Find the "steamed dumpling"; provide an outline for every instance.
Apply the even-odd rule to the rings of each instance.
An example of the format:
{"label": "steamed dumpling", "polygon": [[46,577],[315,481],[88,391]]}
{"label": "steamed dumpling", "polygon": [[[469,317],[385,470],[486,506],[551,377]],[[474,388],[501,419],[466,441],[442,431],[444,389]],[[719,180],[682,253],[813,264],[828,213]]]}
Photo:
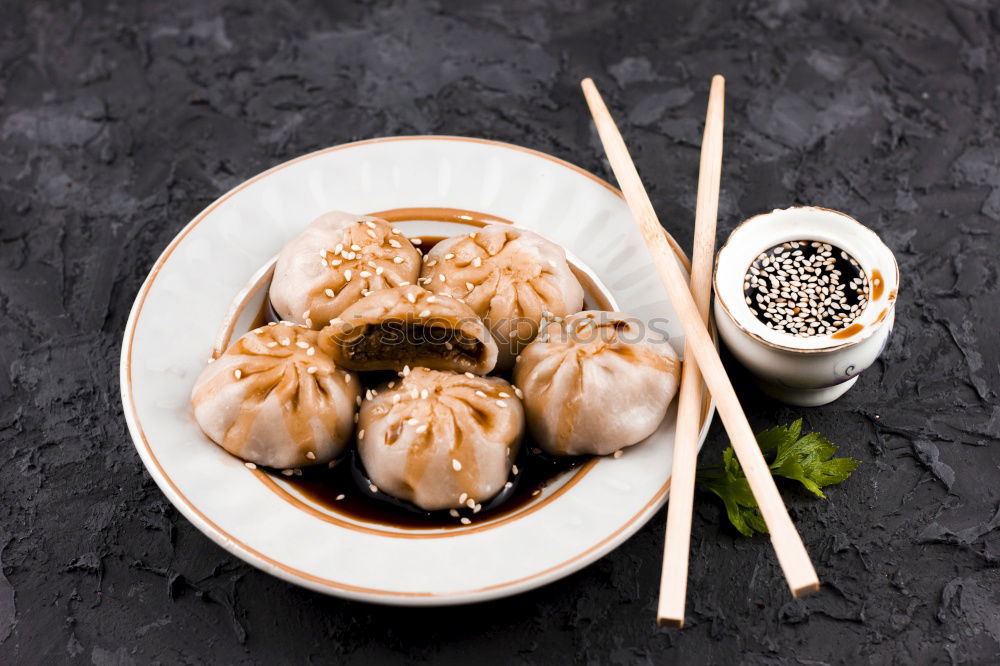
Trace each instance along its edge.
{"label": "steamed dumpling", "polygon": [[494,368],[497,356],[497,348],[483,322],[467,305],[447,295],[433,293],[415,285],[380,290],[362,299],[347,309],[321,332],[320,339],[338,365],[355,370],[399,370],[406,366],[423,366],[436,369],[485,374]]}
{"label": "steamed dumpling", "polygon": [[315,220],[283,248],[278,257],[269,293],[272,306],[282,319],[319,329],[369,292],[416,282],[421,264],[421,256],[407,238],[385,221],[378,218],[335,211],[324,214]]}
{"label": "steamed dumpling", "polygon": [[499,224],[487,226],[475,233],[446,239],[433,247],[426,256],[421,274],[421,283],[429,290],[461,298],[483,319],[493,334],[499,349],[497,368],[505,371],[512,366],[515,356],[536,336],[542,318],[562,317],[579,311],[583,306],[583,289],[569,267],[564,250],[558,245],[528,230]]}
{"label": "steamed dumpling", "polygon": [[524,428],[524,416],[521,403],[511,385],[499,378],[415,368],[400,380],[382,387],[362,403],[358,428],[359,452],[369,478],[382,491],[430,511],[466,506],[472,508],[491,498],[504,487],[516,456]]}
{"label": "steamed dumpling", "polygon": [[514,369],[514,383],[523,393],[529,430],[539,446],[553,455],[607,454],[642,441],[658,428],[678,388],[680,362],[673,346],[635,318],[613,312],[585,311],[547,325],[535,341],[523,351]]}
{"label": "steamed dumpling", "polygon": [[360,389],[357,377],[352,373],[336,367],[328,355],[317,348],[317,332],[298,326],[281,323],[261,327],[242,336],[202,371],[194,386],[191,399],[195,418],[206,435],[233,455],[260,465],[277,468],[291,468],[328,462],[342,453],[351,437]]}

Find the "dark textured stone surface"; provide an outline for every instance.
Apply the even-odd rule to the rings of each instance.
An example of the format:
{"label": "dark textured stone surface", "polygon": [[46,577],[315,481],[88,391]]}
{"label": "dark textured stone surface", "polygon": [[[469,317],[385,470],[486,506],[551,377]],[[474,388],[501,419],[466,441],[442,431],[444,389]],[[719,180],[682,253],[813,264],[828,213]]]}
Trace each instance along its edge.
{"label": "dark textured stone surface", "polygon": [[[999,11],[989,0],[954,2],[685,2],[385,3],[181,2],[3,2],[0,12],[0,663],[391,662],[494,663],[997,663],[1000,646],[1000,408],[997,403],[998,226],[1000,222]],[[267,167],[313,149],[358,138],[411,133],[465,134],[500,139],[547,151],[608,177],[577,86],[582,75],[594,75],[619,118],[666,227],[684,244],[690,244],[699,139],[710,74],[728,76],[728,123],[720,223],[723,234],[745,216],[792,202],[818,203],[851,213],[878,231],[896,253],[904,276],[897,325],[886,354],[845,398],[823,409],[790,409],[761,398],[736,375],[755,428],[802,417],[865,464],[824,502],[790,491],[786,496],[826,586],[814,598],[791,602],[766,538],[744,539],[723,525],[719,507],[703,496],[695,514],[688,629],[657,629],[653,623],[663,531],[662,514],[616,552],[574,576],[517,598],[465,608],[413,611],[342,602],[287,585],[231,558],[178,515],[147,476],[126,432],[118,398],[118,346],[132,299],[156,255],[193,215],[225,190]],[[716,458],[726,439],[716,425],[703,456]]]}

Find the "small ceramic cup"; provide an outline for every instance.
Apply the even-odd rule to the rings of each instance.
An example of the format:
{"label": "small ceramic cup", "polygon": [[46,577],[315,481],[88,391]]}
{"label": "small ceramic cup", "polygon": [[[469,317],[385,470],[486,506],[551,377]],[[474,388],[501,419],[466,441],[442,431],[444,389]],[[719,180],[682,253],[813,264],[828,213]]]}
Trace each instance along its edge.
{"label": "small ceramic cup", "polygon": [[[894,321],[894,310],[899,284],[898,268],[892,253],[876,234],[846,214],[819,207],[793,207],[752,217],[736,228],[718,254],[714,278],[716,323],[724,341],[733,354],[756,377],[764,391],[778,400],[798,406],[816,406],[828,403],[843,395],[857,380],[858,375],[872,364],[884,349]],[[757,256],[775,246],[793,240],[823,241],[840,248],[855,258],[870,282],[869,300],[863,311],[851,325],[832,334],[800,338],[768,327],[753,314],[745,301],[743,286],[748,269]]]}

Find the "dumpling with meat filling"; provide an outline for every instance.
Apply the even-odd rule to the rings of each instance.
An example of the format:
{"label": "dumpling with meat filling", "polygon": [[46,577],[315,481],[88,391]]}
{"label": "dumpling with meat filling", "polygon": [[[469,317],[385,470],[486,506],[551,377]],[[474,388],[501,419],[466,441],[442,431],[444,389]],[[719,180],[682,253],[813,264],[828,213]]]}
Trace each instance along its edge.
{"label": "dumpling with meat filling", "polygon": [[514,369],[513,382],[523,393],[529,431],[539,446],[552,455],[608,454],[642,441],[657,429],[677,391],[680,365],[677,353],[667,341],[637,319],[619,313],[596,311],[585,311],[547,325],[536,339],[522,353]]}
{"label": "dumpling with meat filling", "polygon": [[487,374],[496,364],[497,348],[483,322],[467,305],[447,295],[430,292],[414,284],[378,291],[352,305],[320,333],[321,343],[339,366],[357,370],[400,370],[406,366],[422,366],[435,369]]}
{"label": "dumpling with meat filling", "polygon": [[511,385],[503,379],[414,367],[401,379],[372,392],[361,406],[358,428],[358,450],[369,479],[383,492],[410,502],[427,511],[466,507],[474,509],[498,493],[508,481],[524,430],[524,416],[521,403]]}
{"label": "dumpling with meat filling", "polygon": [[474,233],[445,239],[433,247],[425,258],[419,282],[429,290],[460,298],[482,317],[493,335],[499,350],[497,369],[509,370],[516,356],[535,336],[542,318],[562,317],[580,311],[583,306],[583,289],[568,264],[564,250],[558,245],[528,230],[498,224],[488,226]]}
{"label": "dumpling with meat filling", "polygon": [[278,257],[269,293],[272,306],[281,319],[303,324],[314,329],[321,329],[348,307],[369,293],[382,289],[415,283],[421,266],[421,255],[401,232],[379,218],[336,211],[321,215],[283,248]]}
{"label": "dumpling with meat filling", "polygon": [[360,393],[359,381],[353,373],[337,367],[329,356],[317,348],[318,333],[301,326],[280,323],[261,327],[242,336],[217,359],[204,369],[194,385],[191,398],[195,419],[208,437],[235,456],[260,465],[283,469],[325,463],[339,456],[347,445],[354,429],[354,418]]}

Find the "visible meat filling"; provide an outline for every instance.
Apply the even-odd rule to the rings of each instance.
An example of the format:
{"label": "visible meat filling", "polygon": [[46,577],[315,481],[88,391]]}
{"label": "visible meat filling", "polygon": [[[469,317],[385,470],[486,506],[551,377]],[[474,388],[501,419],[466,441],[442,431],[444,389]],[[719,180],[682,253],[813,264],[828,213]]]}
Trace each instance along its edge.
{"label": "visible meat filling", "polygon": [[347,352],[351,359],[362,362],[386,360],[393,361],[408,361],[431,358],[440,358],[444,359],[465,358],[474,363],[482,357],[483,347],[481,342],[465,335],[457,330],[440,326],[427,326],[396,320],[388,320],[376,325],[368,326],[362,335],[348,346]]}

